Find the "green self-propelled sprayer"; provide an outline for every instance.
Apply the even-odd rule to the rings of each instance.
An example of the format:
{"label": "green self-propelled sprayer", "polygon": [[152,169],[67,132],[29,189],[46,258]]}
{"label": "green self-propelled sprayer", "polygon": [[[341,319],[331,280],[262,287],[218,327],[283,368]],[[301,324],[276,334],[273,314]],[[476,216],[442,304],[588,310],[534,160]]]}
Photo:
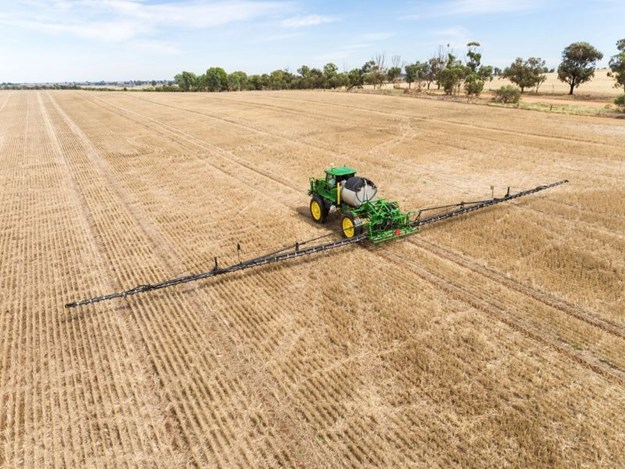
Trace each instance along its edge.
{"label": "green self-propelled sprayer", "polygon": [[310,178],[310,186],[309,193],[312,197],[309,205],[312,218],[319,223],[324,223],[329,214],[340,211],[341,215],[341,229],[343,237],[349,239],[365,234],[367,238],[373,242],[377,243],[390,239],[415,233],[417,229],[411,222],[417,212],[402,212],[397,202],[388,201],[377,197],[377,186],[370,180],[363,177],[356,176],[356,170],[347,166],[336,167],[332,166],[325,171],[325,178]]}
{"label": "green self-propelled sprayer", "polygon": [[130,296],[140,293],[150,291],[275,263],[303,256],[339,248],[368,240],[376,244],[416,233],[420,227],[539,192],[569,182],[564,180],[510,194],[510,187],[504,196],[469,202],[462,202],[406,212],[401,211],[397,202],[389,201],[377,196],[377,186],[367,178],[356,176],[356,170],[346,166],[331,166],[325,170],[325,178],[310,178],[310,214],[315,222],[324,223],[331,214],[340,213],[342,239],[319,244],[311,243],[332,235],[332,233],[284,247],[269,253],[225,267],[220,267],[215,257],[213,269],[200,273],[187,275],[152,284],[143,284],[127,290],[68,303],[64,306],[70,308]]}

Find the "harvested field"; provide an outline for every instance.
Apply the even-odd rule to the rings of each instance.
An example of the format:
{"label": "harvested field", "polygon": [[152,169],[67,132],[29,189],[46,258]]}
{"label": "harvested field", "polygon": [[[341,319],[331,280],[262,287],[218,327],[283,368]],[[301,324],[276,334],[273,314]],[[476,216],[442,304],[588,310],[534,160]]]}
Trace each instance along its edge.
{"label": "harvested field", "polygon": [[[618,120],[557,115],[439,101],[329,92],[197,93],[175,94],[83,92],[0,92],[0,253],[0,396],[0,467],[246,466],[515,467],[623,467],[625,459],[625,124]],[[318,175],[331,162],[350,165],[375,181],[385,197],[408,209],[491,196],[491,184],[497,194],[568,178],[571,184],[428,228],[416,236],[374,247],[362,246],[74,310],[64,309],[66,302],[212,268],[214,255],[224,264],[237,262],[237,242],[245,259],[289,243],[339,230],[336,222],[315,226],[308,214],[308,177]]]}

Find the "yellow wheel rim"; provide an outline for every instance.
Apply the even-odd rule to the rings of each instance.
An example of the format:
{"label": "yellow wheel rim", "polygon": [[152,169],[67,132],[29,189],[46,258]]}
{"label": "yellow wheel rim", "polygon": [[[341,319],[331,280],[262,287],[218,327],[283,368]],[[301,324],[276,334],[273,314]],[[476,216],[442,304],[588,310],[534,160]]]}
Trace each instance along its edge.
{"label": "yellow wheel rim", "polygon": [[349,218],[348,217],[344,217],[342,221],[342,227],[344,235],[346,238],[350,238],[354,236],[354,225],[353,221]]}
{"label": "yellow wheel rim", "polygon": [[314,219],[314,220],[318,221],[320,220],[322,215],[322,211],[320,206],[318,202],[315,200],[313,200],[310,206],[311,214]]}

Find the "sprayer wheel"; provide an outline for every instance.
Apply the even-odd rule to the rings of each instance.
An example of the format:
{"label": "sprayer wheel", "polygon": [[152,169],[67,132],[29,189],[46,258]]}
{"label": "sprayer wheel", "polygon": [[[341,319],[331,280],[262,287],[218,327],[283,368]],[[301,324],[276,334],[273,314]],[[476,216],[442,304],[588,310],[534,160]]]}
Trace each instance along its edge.
{"label": "sprayer wheel", "polygon": [[325,223],[328,213],[328,211],[321,197],[315,194],[311,199],[309,209],[310,207],[310,212],[312,217],[315,222],[320,223]]}
{"label": "sprayer wheel", "polygon": [[341,228],[342,234],[344,238],[352,238],[361,234],[363,229],[362,226],[361,219],[355,217],[353,213],[350,212],[343,215],[341,222]]}

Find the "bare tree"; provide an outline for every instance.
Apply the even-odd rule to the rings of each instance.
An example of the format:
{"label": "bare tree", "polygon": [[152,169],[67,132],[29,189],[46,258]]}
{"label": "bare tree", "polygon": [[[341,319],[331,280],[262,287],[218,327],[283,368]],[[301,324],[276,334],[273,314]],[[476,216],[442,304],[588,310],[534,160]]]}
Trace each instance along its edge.
{"label": "bare tree", "polygon": [[376,66],[379,70],[385,70],[386,57],[386,53],[376,53],[376,54],[373,59],[374,62]]}
{"label": "bare tree", "polygon": [[428,91],[432,82],[436,82],[439,90],[441,86],[439,80],[439,76],[440,72],[444,69],[447,63],[448,59],[448,55],[443,46],[439,45],[436,52],[429,60],[429,68],[428,73],[426,77]]}
{"label": "bare tree", "polygon": [[370,76],[370,80],[373,85],[375,90],[376,84],[380,89],[386,78],[386,53],[377,53],[372,60],[373,64]]}
{"label": "bare tree", "polygon": [[401,64],[401,55],[393,55],[391,58],[391,62],[392,66],[387,70],[387,76],[389,81],[394,83],[398,81],[401,74],[402,69]]}

